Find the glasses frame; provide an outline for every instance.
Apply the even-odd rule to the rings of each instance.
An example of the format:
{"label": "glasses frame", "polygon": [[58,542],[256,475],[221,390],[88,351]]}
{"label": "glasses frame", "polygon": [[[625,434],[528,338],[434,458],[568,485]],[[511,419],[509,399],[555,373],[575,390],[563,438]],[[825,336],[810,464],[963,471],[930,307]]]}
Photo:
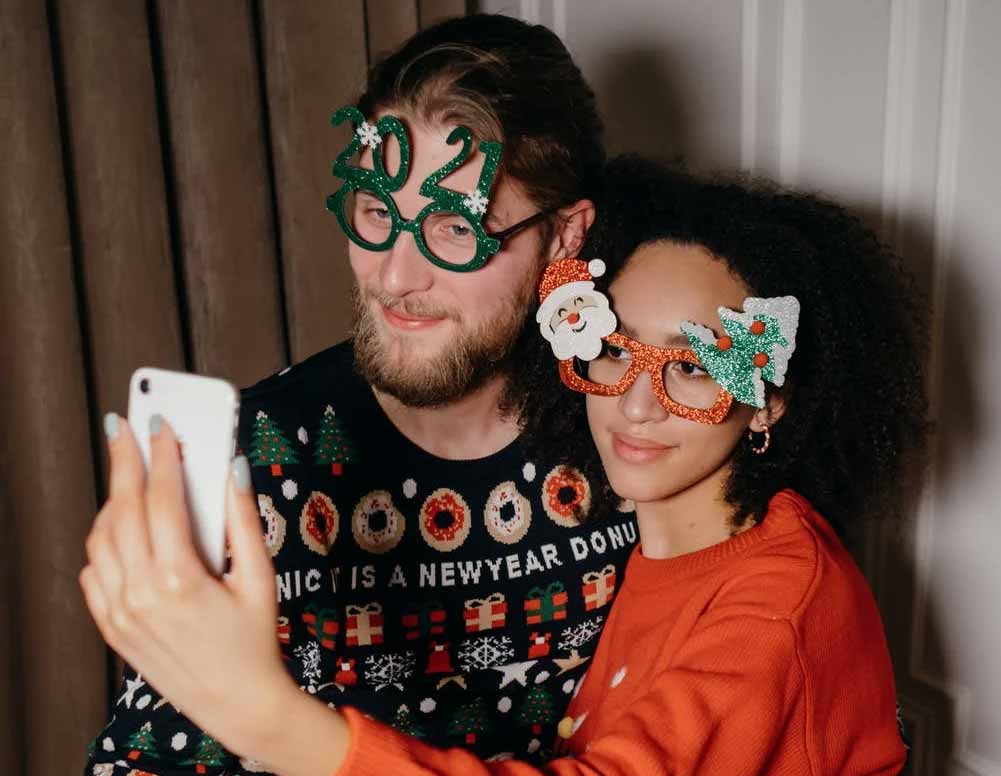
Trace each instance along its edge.
{"label": "glasses frame", "polygon": [[[561,207],[555,206],[538,212],[500,231],[492,233],[482,230],[490,243],[495,243],[496,247],[488,252],[479,250],[469,262],[460,265],[447,262],[435,256],[426,243],[422,229],[424,220],[434,213],[447,211],[465,217],[445,204],[434,202],[428,204],[412,219],[403,218],[390,194],[359,184],[355,185],[348,183],[328,198],[327,209],[333,212],[342,230],[351,241],[366,250],[380,252],[391,249],[402,231],[410,232],[423,256],[434,265],[450,271],[467,272],[482,268],[493,255],[500,250],[505,241],[556,213]],[[355,231],[345,213],[344,201],[348,195],[360,190],[376,198],[385,205],[390,215],[391,225],[387,238],[382,243],[373,243],[366,240]]]}
{"label": "glasses frame", "polygon": [[574,370],[574,358],[559,361],[559,372],[562,382],[572,390],[582,393],[603,396],[618,396],[627,392],[644,371],[650,374],[654,392],[661,404],[670,414],[701,423],[714,425],[724,422],[734,401],[734,396],[721,386],[712,407],[703,409],[688,407],[672,399],[667,393],[663,380],[663,368],[669,361],[683,361],[697,365],[702,368],[701,362],[692,349],[662,348],[635,341],[617,331],[601,339],[610,345],[628,350],[633,356],[626,372],[618,382],[610,386],[593,382],[582,377]]}

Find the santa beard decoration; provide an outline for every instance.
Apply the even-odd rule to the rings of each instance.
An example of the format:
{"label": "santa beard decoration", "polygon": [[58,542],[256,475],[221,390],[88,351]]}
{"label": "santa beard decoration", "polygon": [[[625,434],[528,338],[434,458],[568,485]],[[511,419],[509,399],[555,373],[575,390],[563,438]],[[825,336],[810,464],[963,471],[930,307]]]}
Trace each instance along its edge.
{"label": "santa beard decoration", "polygon": [[573,358],[589,361],[598,357],[602,349],[602,339],[617,330],[617,320],[605,295],[595,289],[593,279],[604,274],[606,265],[599,258],[587,262],[577,259],[565,259],[549,264],[540,283],[540,307],[535,317],[544,338],[550,342],[555,356],[561,360]]}

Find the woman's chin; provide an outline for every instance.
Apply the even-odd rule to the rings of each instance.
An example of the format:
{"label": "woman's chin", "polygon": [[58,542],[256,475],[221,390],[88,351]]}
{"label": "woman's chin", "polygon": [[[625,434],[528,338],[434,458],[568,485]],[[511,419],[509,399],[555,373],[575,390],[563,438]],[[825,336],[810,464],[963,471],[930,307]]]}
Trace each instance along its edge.
{"label": "woman's chin", "polygon": [[631,501],[637,504],[659,501],[669,497],[673,492],[669,483],[665,482],[663,478],[630,476],[619,473],[613,474],[609,472],[609,483],[614,491],[621,499]]}

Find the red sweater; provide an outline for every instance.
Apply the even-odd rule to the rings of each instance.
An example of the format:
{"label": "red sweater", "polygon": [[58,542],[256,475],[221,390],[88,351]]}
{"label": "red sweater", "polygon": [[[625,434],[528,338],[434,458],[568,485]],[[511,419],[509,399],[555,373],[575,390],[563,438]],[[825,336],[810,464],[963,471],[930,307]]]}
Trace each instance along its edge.
{"label": "red sweater", "polygon": [[513,760],[484,763],[464,751],[434,749],[345,708],[353,739],[339,776],[443,774],[478,776],[489,774],[670,774],[818,776],[899,773],[906,755],[896,728],[894,682],[880,617],[864,578],[825,520],[798,494],[785,490],[773,498],[764,521],[730,540],[697,552],[665,560],[650,560],[635,549],[592,664],[576,693],[561,728],[563,757],[540,768]]}

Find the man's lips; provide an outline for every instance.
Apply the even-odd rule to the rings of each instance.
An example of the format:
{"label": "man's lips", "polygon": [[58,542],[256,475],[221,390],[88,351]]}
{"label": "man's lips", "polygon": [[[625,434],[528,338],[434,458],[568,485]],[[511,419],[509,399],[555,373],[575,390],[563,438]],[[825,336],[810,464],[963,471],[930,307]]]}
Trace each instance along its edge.
{"label": "man's lips", "polygon": [[658,459],[668,451],[671,447],[651,440],[620,433],[612,433],[613,448],[617,456],[626,462],[635,463],[646,463]]}
{"label": "man's lips", "polygon": [[380,305],[385,319],[396,328],[408,331],[414,331],[429,328],[447,319],[443,317],[425,317],[409,315]]}

